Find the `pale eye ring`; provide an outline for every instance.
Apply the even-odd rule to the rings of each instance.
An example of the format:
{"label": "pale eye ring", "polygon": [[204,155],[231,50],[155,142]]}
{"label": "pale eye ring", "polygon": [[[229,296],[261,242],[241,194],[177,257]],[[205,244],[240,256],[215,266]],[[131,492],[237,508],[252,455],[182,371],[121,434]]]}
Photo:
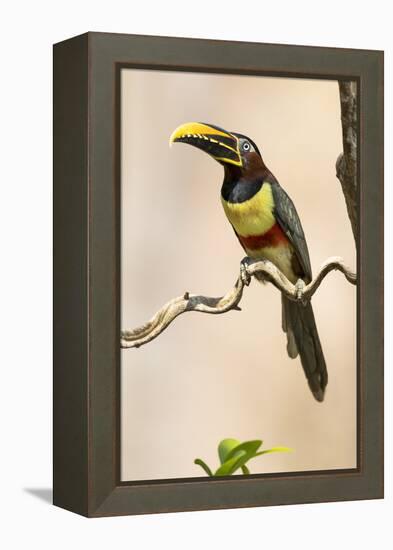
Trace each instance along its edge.
{"label": "pale eye ring", "polygon": [[249,151],[251,147],[249,143],[248,142],[244,142],[242,146],[243,151]]}

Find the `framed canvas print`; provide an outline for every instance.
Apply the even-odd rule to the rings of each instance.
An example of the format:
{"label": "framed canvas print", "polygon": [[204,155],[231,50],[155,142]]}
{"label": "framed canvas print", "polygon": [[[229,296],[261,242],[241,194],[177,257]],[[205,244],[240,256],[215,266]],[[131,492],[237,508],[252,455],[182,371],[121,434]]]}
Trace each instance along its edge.
{"label": "framed canvas print", "polygon": [[383,52],[96,33],[87,33],[54,46],[54,504],[91,517],[376,498],[383,497]]}

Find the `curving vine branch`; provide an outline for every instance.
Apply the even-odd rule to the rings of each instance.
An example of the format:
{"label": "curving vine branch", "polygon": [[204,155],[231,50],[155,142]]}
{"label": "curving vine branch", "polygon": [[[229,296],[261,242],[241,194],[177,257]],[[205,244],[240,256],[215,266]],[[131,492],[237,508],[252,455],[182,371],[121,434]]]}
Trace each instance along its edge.
{"label": "curving vine branch", "polygon": [[234,286],[224,296],[216,298],[190,294],[187,292],[182,296],[172,299],[157,312],[150,321],[135,329],[123,331],[121,335],[121,348],[137,348],[151,341],[161,334],[175,318],[186,312],[193,311],[212,314],[221,314],[233,310],[240,310],[239,304],[243,294],[244,287],[249,285],[251,278],[258,274],[259,280],[262,274],[264,281],[270,282],[291,300],[307,303],[316,291],[327,274],[335,269],[341,272],[351,284],[356,284],[356,276],[343,262],[340,257],[331,257],[324,263],[316,277],[307,285],[301,286],[292,284],[273,263],[264,260],[248,264],[241,263],[239,276]]}

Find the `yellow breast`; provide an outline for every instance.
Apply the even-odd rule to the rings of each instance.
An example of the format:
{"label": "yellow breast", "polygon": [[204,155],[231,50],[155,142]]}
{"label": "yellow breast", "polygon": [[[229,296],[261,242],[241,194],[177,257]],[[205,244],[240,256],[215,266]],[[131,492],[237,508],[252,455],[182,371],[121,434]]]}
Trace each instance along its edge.
{"label": "yellow breast", "polygon": [[247,236],[260,235],[272,228],[275,223],[275,219],[273,214],[274,204],[273,195],[270,183],[265,182],[257,193],[249,200],[239,203],[231,203],[226,201],[221,197],[224,210],[227,217],[237,233],[242,236]]}

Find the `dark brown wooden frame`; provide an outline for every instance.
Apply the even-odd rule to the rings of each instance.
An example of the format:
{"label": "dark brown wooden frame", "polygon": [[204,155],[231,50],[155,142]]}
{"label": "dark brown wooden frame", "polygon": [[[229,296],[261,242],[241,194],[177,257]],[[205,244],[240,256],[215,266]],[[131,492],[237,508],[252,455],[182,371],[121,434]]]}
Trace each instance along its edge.
{"label": "dark brown wooden frame", "polygon": [[[116,515],[378,498],[383,498],[383,52],[376,51],[324,48],[97,33],[88,33],[54,45],[54,418],[54,504],[89,517]],[[356,80],[359,85],[359,153],[358,336],[358,465],[357,469],[216,478],[201,478],[121,483],[119,469],[120,269],[119,77],[122,67],[328,79]]]}

